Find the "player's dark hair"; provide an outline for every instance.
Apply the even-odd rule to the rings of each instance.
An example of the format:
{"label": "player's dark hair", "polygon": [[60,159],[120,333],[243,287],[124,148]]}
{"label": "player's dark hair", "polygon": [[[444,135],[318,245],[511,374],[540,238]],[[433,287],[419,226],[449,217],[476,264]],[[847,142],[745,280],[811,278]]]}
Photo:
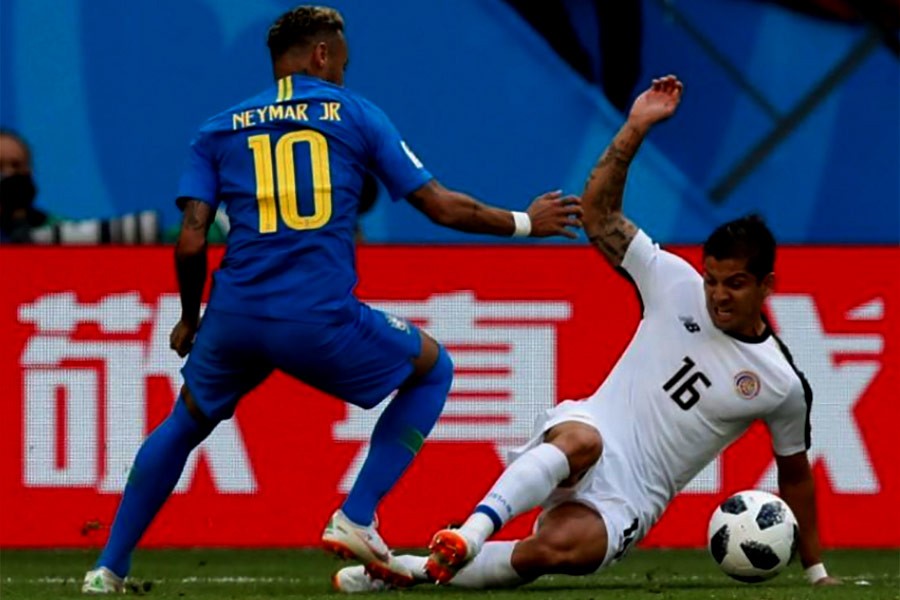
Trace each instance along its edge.
{"label": "player's dark hair", "polygon": [[268,30],[267,43],[273,62],[278,59],[293,47],[307,45],[323,34],[332,35],[343,32],[344,26],[343,18],[339,12],[332,8],[320,6],[305,5],[296,7],[280,16]]}
{"label": "player's dark hair", "polygon": [[746,259],[747,271],[753,275],[760,281],[774,270],[776,243],[773,235],[760,215],[752,214],[720,225],[707,239],[703,247],[703,255],[720,260],[733,258]]}

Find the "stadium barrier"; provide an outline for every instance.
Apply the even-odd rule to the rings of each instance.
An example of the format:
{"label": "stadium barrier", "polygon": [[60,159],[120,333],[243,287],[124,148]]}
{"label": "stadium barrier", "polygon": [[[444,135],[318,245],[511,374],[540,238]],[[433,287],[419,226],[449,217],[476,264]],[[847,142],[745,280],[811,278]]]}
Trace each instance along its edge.
{"label": "stadium barrier", "polygon": [[[0,303],[0,374],[4,383],[0,411],[0,547],[92,547],[103,543],[134,454],[145,433],[166,415],[181,384],[179,358],[168,349],[168,334],[180,311],[170,248],[0,248],[5,277]],[[396,546],[423,546],[435,529],[462,519],[502,469],[505,451],[527,439],[535,416],[562,399],[589,396],[612,367],[639,321],[639,304],[631,287],[588,249],[569,247],[375,247],[359,250],[360,297],[430,330],[454,355],[456,375],[446,411],[416,462],[381,508],[382,532]],[[818,491],[822,541],[829,547],[898,546],[900,538],[896,507],[900,505],[900,471],[895,467],[900,289],[898,248],[816,248],[783,248],[777,261],[778,290],[767,306],[774,324],[815,390],[812,458]],[[175,494],[145,537],[146,546],[312,546],[365,456],[365,441],[378,413],[350,407],[277,374],[244,399],[234,419],[223,424],[192,456]],[[767,432],[757,424],[688,486],[643,543],[648,546],[691,547],[705,544],[707,519],[716,503],[734,490],[775,486]],[[530,529],[529,517],[512,522],[503,537],[519,537]],[[675,249],[696,264],[698,248]],[[878,524],[858,518],[879,514]]]}

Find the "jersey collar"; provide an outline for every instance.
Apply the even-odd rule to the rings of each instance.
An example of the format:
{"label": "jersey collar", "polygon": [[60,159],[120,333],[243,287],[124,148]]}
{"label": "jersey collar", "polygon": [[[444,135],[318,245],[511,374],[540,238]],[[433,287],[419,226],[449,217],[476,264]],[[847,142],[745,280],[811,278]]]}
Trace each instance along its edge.
{"label": "jersey collar", "polygon": [[764,325],[764,329],[759,335],[746,335],[738,333],[722,331],[727,335],[743,343],[757,344],[765,342],[772,334],[772,329],[768,319],[764,313],[761,315]]}

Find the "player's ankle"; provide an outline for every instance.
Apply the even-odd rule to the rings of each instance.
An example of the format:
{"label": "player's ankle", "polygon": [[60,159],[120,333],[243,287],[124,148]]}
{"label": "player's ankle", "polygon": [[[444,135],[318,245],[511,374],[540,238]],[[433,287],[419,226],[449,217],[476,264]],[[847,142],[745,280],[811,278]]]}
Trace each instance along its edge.
{"label": "player's ankle", "polygon": [[494,521],[486,514],[477,510],[469,517],[459,530],[462,535],[478,549],[494,534],[496,527]]}
{"label": "player's ankle", "polygon": [[368,519],[365,517],[365,513],[351,511],[349,512],[342,507],[340,510],[341,515],[352,525],[359,528],[367,528],[373,525],[375,521],[374,516]]}

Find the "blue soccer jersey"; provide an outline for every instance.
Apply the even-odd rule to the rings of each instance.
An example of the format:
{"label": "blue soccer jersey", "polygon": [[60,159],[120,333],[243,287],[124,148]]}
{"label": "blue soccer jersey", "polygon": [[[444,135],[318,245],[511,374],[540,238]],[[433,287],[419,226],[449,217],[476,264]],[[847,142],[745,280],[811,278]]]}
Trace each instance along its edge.
{"label": "blue soccer jersey", "polygon": [[226,255],[215,275],[210,307],[222,311],[269,318],[308,321],[352,317],[356,301],[352,293],[356,283],[354,236],[360,194],[367,171],[378,176],[394,199],[403,198],[429,181],[432,177],[406,145],[386,115],[374,105],[353,92],[317,78],[295,75],[282,79],[262,93],[211,118],[201,129],[191,145],[187,166],[179,185],[178,202],[191,197],[216,207],[223,202],[230,221]]}

